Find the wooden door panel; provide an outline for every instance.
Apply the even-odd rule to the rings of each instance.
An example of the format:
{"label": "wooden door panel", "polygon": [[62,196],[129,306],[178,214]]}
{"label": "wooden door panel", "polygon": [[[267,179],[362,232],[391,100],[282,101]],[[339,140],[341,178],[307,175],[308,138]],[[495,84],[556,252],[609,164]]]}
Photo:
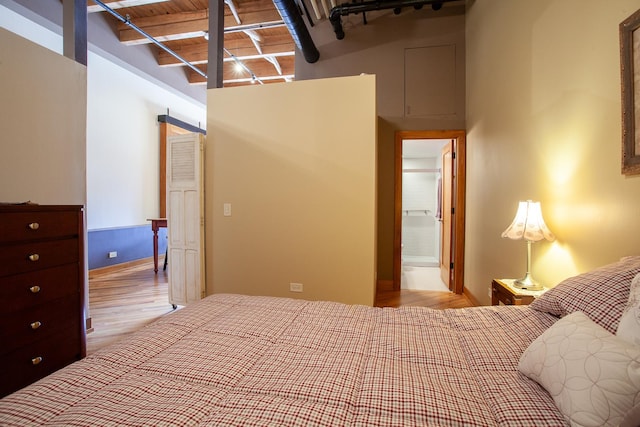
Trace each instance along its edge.
{"label": "wooden door panel", "polygon": [[167,170],[168,214],[169,258],[171,263],[169,269],[169,293],[170,303],[174,305],[184,305],[201,299],[204,295],[204,222],[202,163],[203,137],[199,134],[192,134],[168,137],[168,159]]}
{"label": "wooden door panel", "polygon": [[441,279],[446,286],[452,289],[451,270],[451,247],[452,187],[452,179],[453,143],[450,142],[442,148],[442,183],[441,202],[442,212],[441,227],[440,270]]}

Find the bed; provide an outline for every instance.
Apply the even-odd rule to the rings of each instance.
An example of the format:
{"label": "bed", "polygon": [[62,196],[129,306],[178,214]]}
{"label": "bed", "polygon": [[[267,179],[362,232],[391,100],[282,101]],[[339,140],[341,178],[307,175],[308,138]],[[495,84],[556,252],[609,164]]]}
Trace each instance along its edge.
{"label": "bed", "polygon": [[[508,306],[437,310],[419,307],[378,308],[293,299],[225,294],[216,294],[166,316],[134,334],[19,391],[0,400],[0,426],[46,425],[90,426],[504,426],[632,425],[640,403],[640,341],[616,336],[620,319],[633,311],[632,283],[640,290],[640,257],[633,257],[565,281],[528,306]],[[588,405],[595,406],[585,419],[584,410],[569,398],[571,408],[562,405],[567,396],[545,383],[544,376],[558,377],[557,373],[545,371],[552,346],[556,345],[554,331],[567,338],[591,336],[580,331],[588,325],[601,343],[609,339],[622,348],[616,360],[629,377],[617,380],[613,398],[592,383],[596,391]]]}

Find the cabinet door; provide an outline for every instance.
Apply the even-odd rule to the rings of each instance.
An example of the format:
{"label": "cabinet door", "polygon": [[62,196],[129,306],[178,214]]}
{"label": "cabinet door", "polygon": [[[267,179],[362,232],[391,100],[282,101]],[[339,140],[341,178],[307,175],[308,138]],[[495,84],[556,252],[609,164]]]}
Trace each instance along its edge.
{"label": "cabinet door", "polygon": [[167,214],[168,240],[169,280],[169,303],[176,305],[186,305],[203,297],[205,284],[204,275],[204,215],[202,166],[204,145],[204,136],[197,133],[184,135],[172,136],[167,139]]}

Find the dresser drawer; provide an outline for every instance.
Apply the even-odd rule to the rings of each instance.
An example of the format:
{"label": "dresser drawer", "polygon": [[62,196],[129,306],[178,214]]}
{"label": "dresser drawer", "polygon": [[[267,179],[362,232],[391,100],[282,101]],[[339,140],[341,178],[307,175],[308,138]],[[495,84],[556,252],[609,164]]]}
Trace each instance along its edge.
{"label": "dresser drawer", "polygon": [[[26,308],[17,312],[0,314],[0,342],[10,343],[15,348],[24,346],[52,335],[60,331],[66,331],[71,334],[78,330],[78,321],[77,308],[79,304],[79,294],[59,299],[49,303]],[[0,348],[0,355],[10,351],[8,347]]]}
{"label": "dresser drawer", "polygon": [[28,272],[71,263],[77,263],[79,260],[79,244],[76,238],[59,240],[19,244],[10,246],[0,246],[0,277],[15,274]]}
{"label": "dresser drawer", "polygon": [[3,304],[3,311],[9,313],[17,311],[26,307],[49,302],[64,296],[73,294],[78,292],[79,268],[78,264],[69,264],[61,266],[0,278],[0,300]]}
{"label": "dresser drawer", "polygon": [[77,236],[79,232],[79,215],[78,211],[60,210],[62,211],[32,211],[3,213],[0,223],[0,236],[2,236],[2,244],[5,244],[18,241],[43,239],[56,238],[68,236]]}
{"label": "dresser drawer", "polygon": [[19,348],[0,357],[0,364],[4,372],[0,387],[0,398],[39,379],[81,358],[80,350],[80,335],[71,331],[62,331],[28,346]]}

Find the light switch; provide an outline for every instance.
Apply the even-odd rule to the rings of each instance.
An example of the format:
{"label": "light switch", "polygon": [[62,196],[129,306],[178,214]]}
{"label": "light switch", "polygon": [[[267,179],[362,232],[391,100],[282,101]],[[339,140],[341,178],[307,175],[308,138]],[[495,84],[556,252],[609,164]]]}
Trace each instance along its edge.
{"label": "light switch", "polygon": [[223,208],[223,212],[224,216],[231,216],[231,204],[229,203],[224,203]]}

